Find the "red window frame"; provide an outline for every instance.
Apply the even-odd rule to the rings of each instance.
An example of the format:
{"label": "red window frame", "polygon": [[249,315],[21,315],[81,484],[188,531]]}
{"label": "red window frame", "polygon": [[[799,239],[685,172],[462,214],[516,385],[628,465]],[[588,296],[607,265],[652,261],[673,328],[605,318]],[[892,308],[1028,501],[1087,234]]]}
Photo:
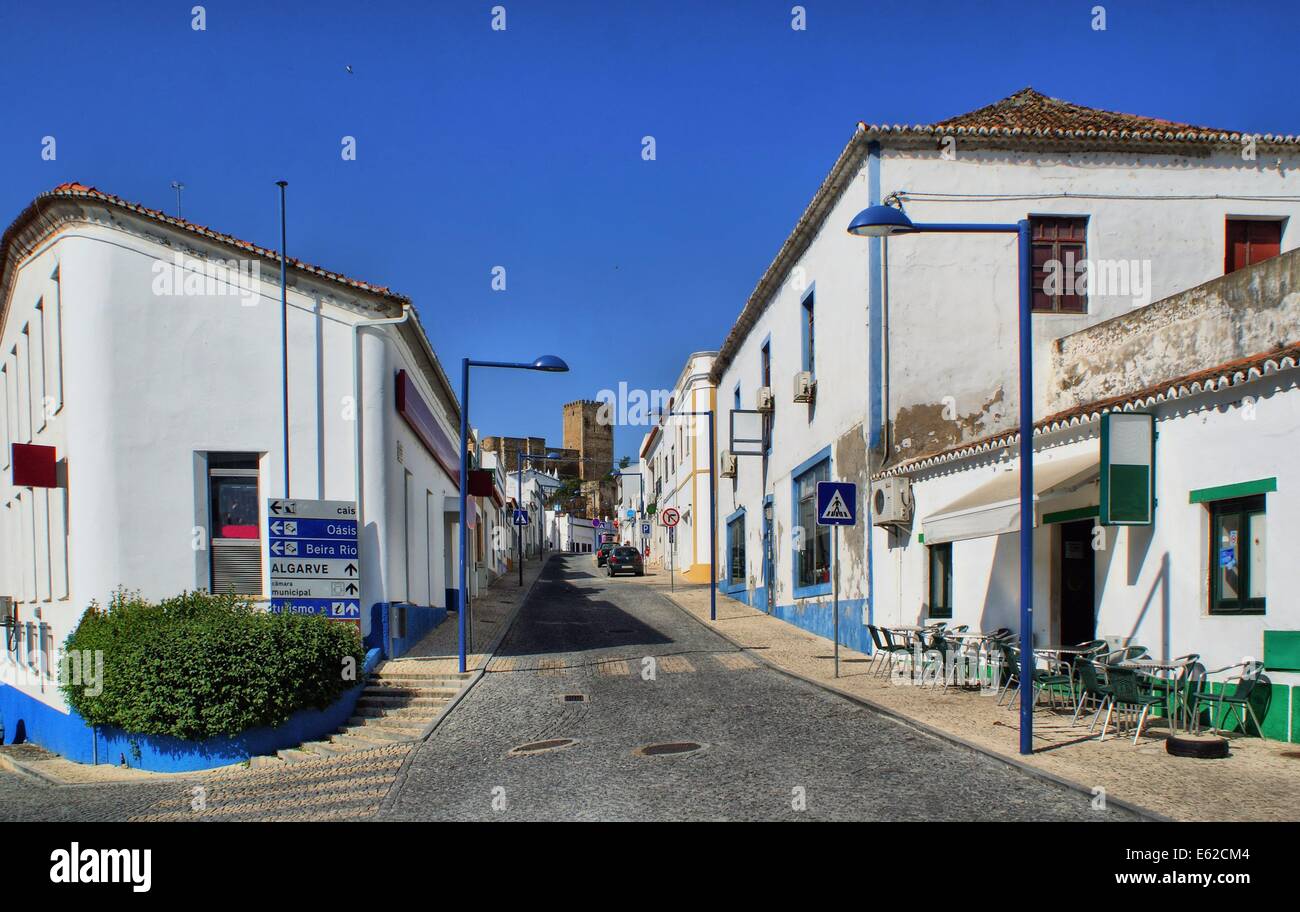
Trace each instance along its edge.
{"label": "red window frame", "polygon": [[1225,275],[1279,255],[1283,220],[1279,218],[1229,218],[1225,219]]}
{"label": "red window frame", "polygon": [[1087,314],[1088,310],[1087,294],[1066,293],[1050,294],[1045,290],[1050,262],[1061,263],[1062,277],[1068,282],[1071,276],[1078,278],[1074,268],[1087,257],[1087,216],[1031,216],[1032,275],[1032,311],[1043,313]]}

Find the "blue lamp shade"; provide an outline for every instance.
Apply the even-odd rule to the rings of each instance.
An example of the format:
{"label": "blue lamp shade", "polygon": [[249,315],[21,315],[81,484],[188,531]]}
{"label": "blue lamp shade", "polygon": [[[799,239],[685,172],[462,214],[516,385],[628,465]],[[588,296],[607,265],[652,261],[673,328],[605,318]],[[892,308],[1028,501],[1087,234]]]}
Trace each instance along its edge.
{"label": "blue lamp shade", "polygon": [[569,368],[566,362],[556,356],[550,355],[544,355],[535,359],[531,366],[531,369],[542,371],[555,372],[567,372]]}
{"label": "blue lamp shade", "polygon": [[848,231],[851,235],[867,237],[884,237],[917,231],[909,217],[899,209],[885,205],[876,205],[863,210],[853,219],[848,227]]}

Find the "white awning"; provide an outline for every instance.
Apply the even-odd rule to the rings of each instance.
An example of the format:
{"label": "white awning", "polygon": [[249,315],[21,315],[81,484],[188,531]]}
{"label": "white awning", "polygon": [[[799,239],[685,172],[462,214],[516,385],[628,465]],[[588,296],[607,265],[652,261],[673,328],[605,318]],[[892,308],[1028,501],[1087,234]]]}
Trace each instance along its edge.
{"label": "white awning", "polygon": [[[1020,528],[1020,512],[1019,497],[1020,471],[1016,469],[1000,472],[995,477],[922,520],[922,531],[926,545],[1017,532]],[[1037,503],[1045,496],[1064,494],[1096,480],[1099,474],[1099,453],[1092,452],[1048,460],[1036,459],[1034,465],[1035,516],[1034,525],[1038,525]]]}

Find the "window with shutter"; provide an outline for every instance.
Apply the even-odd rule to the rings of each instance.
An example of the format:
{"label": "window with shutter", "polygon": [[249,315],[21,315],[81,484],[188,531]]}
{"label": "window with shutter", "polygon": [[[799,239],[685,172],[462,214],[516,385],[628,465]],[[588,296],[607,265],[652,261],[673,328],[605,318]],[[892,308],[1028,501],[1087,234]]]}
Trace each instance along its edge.
{"label": "window with shutter", "polygon": [[209,534],[212,592],[260,596],[262,591],[261,549],[258,484],[258,455],[246,453],[208,453]]}

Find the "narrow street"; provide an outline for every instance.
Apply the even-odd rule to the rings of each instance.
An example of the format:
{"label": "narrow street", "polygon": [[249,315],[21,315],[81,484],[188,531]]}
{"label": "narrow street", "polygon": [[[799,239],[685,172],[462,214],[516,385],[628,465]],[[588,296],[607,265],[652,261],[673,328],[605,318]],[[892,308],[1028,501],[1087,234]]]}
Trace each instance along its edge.
{"label": "narrow street", "polygon": [[[652,588],[632,577],[606,578],[588,554],[553,557],[484,678],[414,755],[380,814],[382,818],[429,820],[1004,820],[1129,819],[1123,810],[1093,811],[1087,797],[923,734],[758,663],[680,611]],[[639,756],[638,748],[671,742],[693,742],[704,746],[690,753]],[[575,743],[547,750],[510,753],[523,745],[568,738]]]}

